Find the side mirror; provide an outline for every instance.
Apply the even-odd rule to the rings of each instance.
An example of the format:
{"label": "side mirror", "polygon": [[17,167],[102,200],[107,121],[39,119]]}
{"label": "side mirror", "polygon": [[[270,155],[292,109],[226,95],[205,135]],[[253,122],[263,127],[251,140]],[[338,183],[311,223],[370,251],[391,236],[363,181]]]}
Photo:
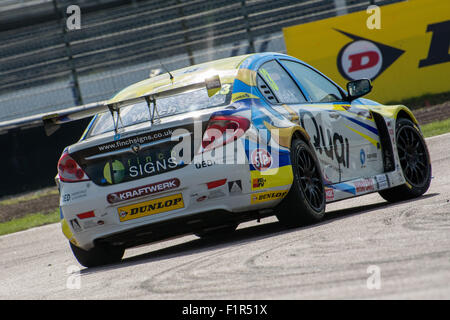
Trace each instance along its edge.
{"label": "side mirror", "polygon": [[356,99],[369,93],[372,89],[372,85],[370,80],[368,79],[358,79],[360,80],[355,80],[347,83],[348,99],[351,101]]}

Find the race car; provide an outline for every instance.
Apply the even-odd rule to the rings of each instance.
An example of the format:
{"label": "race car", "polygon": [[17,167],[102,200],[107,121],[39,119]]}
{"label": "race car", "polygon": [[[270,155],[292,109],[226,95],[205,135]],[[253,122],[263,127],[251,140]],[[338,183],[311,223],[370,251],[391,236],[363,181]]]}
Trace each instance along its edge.
{"label": "race car", "polygon": [[377,192],[386,200],[392,202],[418,197],[428,190],[431,179],[431,166],[428,150],[417,121],[411,111],[403,105],[386,106],[361,97],[371,91],[372,85],[369,79],[350,81],[346,91],[313,67],[293,57],[277,53],[259,53],[227,58],[188,67],[149,78],[125,88],[110,100],[72,108],[44,117],[45,130],[50,133],[65,122],[94,116],[78,142],[65,148],[58,163],[56,180],[60,193],[60,208],[62,229],[78,262],[83,266],[90,267],[119,262],[127,248],[193,233],[200,237],[213,237],[233,232],[239,223],[274,215],[287,227],[295,227],[320,221],[324,216],[327,203]]}

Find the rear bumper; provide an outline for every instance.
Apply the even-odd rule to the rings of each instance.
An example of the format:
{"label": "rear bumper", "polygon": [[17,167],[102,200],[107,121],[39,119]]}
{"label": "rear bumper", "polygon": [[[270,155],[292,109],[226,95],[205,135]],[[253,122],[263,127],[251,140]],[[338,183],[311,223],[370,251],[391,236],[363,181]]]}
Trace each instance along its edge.
{"label": "rear bumper", "polygon": [[[104,187],[97,186],[91,182],[65,183],[60,181],[60,206],[62,215],[64,235],[76,245],[86,250],[90,249],[98,242],[106,242],[127,247],[160,240],[179,235],[197,232],[206,228],[240,222],[257,218],[259,210],[274,207],[280,202],[282,198],[252,203],[252,196],[251,175],[248,164],[199,164],[194,162],[183,168],[156,176],[141,179],[126,183]],[[112,204],[107,200],[109,194],[176,178],[180,181],[179,187],[172,189],[122,201]],[[120,217],[121,209],[145,204],[156,206],[155,200],[165,201],[174,196],[182,197],[183,206],[174,208],[167,208],[160,212],[122,221]],[[223,185],[214,184],[212,189],[207,183],[226,179]],[[272,188],[269,190],[288,190],[291,185]],[[88,213],[88,218],[80,219],[79,214],[93,211],[94,215]]]}

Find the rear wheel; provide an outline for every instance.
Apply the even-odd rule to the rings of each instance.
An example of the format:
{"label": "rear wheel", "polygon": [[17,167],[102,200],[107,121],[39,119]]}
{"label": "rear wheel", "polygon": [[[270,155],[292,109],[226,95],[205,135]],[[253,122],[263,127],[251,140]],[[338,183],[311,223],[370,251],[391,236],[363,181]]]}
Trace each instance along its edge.
{"label": "rear wheel", "polygon": [[85,250],[78,247],[70,243],[71,249],[78,262],[82,265],[86,267],[94,267],[114,263],[121,261],[124,254],[124,249],[119,247],[115,247],[108,245],[99,245],[89,250]]}
{"label": "rear wheel", "polygon": [[295,227],[316,222],[323,218],[325,211],[325,195],[323,181],[319,163],[314,152],[308,144],[302,140],[298,139],[294,139],[292,143],[290,153],[294,180],[290,190],[280,207],[276,215],[280,223],[288,227]]}
{"label": "rear wheel", "polygon": [[386,200],[390,202],[396,202],[414,198],[420,196],[426,192],[430,185],[432,172],[430,159],[427,147],[423,137],[417,126],[409,119],[401,118],[397,120],[396,129],[396,143],[401,166],[406,182],[404,185],[399,186],[389,189],[380,191],[379,194]]}

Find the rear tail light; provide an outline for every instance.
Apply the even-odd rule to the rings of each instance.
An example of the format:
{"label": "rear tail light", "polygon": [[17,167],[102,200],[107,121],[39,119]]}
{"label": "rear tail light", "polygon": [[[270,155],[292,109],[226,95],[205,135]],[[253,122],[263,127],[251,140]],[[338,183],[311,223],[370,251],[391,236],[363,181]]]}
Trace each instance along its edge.
{"label": "rear tail light", "polygon": [[67,152],[64,152],[58,162],[58,174],[61,181],[68,182],[75,182],[91,180],[76,162],[75,160],[71,158]]}
{"label": "rear tail light", "polygon": [[220,116],[214,116],[209,120],[208,125],[204,133],[202,143],[203,151],[207,151],[224,145],[236,140],[240,137],[247,131],[250,126],[250,122],[247,118],[239,116]]}

